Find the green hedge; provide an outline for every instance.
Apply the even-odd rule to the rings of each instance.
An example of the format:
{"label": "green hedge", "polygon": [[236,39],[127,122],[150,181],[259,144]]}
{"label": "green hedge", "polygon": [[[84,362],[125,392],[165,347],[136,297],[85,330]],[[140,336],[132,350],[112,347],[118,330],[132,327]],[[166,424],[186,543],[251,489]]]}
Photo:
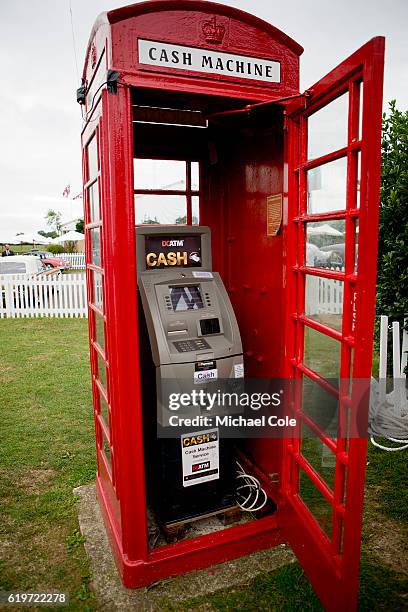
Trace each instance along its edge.
{"label": "green hedge", "polygon": [[377,315],[387,315],[393,319],[403,321],[404,315],[408,313],[408,111],[402,112],[396,109],[396,101],[391,101],[389,108],[389,114],[384,114],[383,121],[381,197],[379,239],[377,291]]}
{"label": "green hedge", "polygon": [[47,246],[47,251],[52,252],[50,253],[57,254],[62,253],[64,252],[64,248],[61,245],[57,244],[51,244]]}

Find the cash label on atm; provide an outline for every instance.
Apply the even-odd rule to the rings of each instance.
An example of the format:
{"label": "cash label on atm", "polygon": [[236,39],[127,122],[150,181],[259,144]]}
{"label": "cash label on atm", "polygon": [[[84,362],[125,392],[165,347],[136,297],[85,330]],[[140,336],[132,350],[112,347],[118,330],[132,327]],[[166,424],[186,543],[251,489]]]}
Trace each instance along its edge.
{"label": "cash label on atm", "polygon": [[210,361],[203,361],[195,363],[194,382],[196,384],[198,384],[218,379],[218,371],[216,365],[216,360]]}
{"label": "cash label on atm", "polygon": [[197,267],[201,266],[201,237],[196,235],[182,237],[166,236],[145,236],[146,269],[162,269],[170,266],[175,267]]}

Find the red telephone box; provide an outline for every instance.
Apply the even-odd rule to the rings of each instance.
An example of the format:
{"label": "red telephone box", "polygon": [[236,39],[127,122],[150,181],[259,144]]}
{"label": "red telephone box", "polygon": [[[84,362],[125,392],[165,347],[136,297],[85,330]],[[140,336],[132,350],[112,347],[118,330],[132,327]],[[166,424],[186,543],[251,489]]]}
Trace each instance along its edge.
{"label": "red telephone box", "polygon": [[[334,610],[355,609],[357,597],[366,447],[366,439],[348,437],[340,425],[353,408],[351,384],[345,394],[330,383],[331,376],[352,380],[370,378],[375,296],[384,38],[373,38],[307,91],[299,93],[299,45],[272,25],[237,9],[201,0],[151,0],[101,14],[90,36],[79,99],[84,103],[83,156],[85,225],[89,312],[89,331],[98,468],[97,491],[116,560],[125,586],[136,587],[288,541],[326,609]],[[255,378],[295,378],[315,385],[335,407],[341,434],[331,438],[314,419],[300,392],[294,407],[303,427],[292,439],[248,439],[247,461],[278,508],[276,513],[213,533],[154,548],[148,546],[140,366],[135,232],[140,196],[172,197],[183,196],[187,225],[197,221],[212,228],[213,268],[221,274],[234,307],[243,340],[246,375]],[[186,172],[183,187],[171,190],[139,187],[139,167],[144,159],[184,161]],[[308,259],[310,236],[330,221],[337,228],[344,265],[332,268]],[[335,320],[315,316],[310,306],[311,287],[334,280],[342,298]],[[313,429],[331,467],[315,466],[302,433]],[[199,165],[199,186],[193,184],[192,164]],[[323,349],[325,360],[315,358]]]}

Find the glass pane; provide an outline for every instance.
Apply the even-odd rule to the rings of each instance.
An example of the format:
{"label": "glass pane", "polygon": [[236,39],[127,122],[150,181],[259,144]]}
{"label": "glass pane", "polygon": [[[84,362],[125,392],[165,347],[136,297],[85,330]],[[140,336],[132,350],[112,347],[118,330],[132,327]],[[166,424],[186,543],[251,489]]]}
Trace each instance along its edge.
{"label": "glass pane", "polygon": [[[304,334],[304,364],[326,379],[338,379],[340,374],[340,342],[305,325]],[[335,384],[335,380],[331,380],[332,384]]]}
{"label": "glass pane", "polygon": [[357,193],[356,204],[357,208],[360,208],[361,204],[361,153],[362,152],[358,151],[357,156]]}
{"label": "glass pane", "polygon": [[91,229],[91,262],[97,266],[101,266],[101,252],[100,231],[100,227]]}
{"label": "glass pane", "polygon": [[88,181],[96,177],[98,172],[98,167],[97,144],[97,139],[95,134],[92,138],[87,147],[88,167]]}
{"label": "glass pane", "polygon": [[313,515],[319,525],[329,538],[331,538],[332,524],[332,510],[331,506],[326,499],[314,485],[303,471],[304,470],[300,470],[299,492],[301,498]]}
{"label": "glass pane", "polygon": [[330,488],[334,491],[334,481],[336,457],[326,445],[302,422],[302,430],[301,453],[313,468]]}
{"label": "glass pane", "polygon": [[305,314],[311,319],[329,326],[341,332],[342,326],[344,288],[344,282],[310,275],[306,275],[305,282]]}
{"label": "glass pane", "polygon": [[95,313],[94,315],[95,319],[95,340],[102,349],[103,350],[105,350],[105,342],[104,323],[104,319],[99,314]]}
{"label": "glass pane", "polygon": [[360,83],[360,89],[359,94],[360,92],[359,107],[359,129],[358,134],[360,141],[362,138],[362,126],[363,112],[363,108],[364,88],[363,83]]}
{"label": "glass pane", "polygon": [[97,353],[98,369],[98,378],[106,390],[107,387],[106,365],[99,353]]}
{"label": "glass pane", "polygon": [[306,377],[303,381],[302,400],[302,410],[307,415],[329,436],[335,439],[337,438],[338,426],[339,404],[338,399],[316,382]]}
{"label": "glass pane", "polygon": [[358,254],[359,234],[359,221],[357,218],[355,221],[355,246],[354,267],[354,273],[357,273],[358,269]]}
{"label": "glass pane", "polygon": [[102,89],[101,85],[106,82],[107,71],[106,64],[106,60],[104,51],[103,51],[96,70],[93,77],[91,80],[86,97],[87,112],[90,113],[91,109],[95,108],[99,98],[102,94],[101,89]]}
{"label": "glass pane", "polygon": [[101,393],[99,393],[100,401],[100,413],[107,427],[108,431],[110,431],[109,409],[109,407]]}
{"label": "glass pane", "polygon": [[199,162],[191,162],[191,189],[194,190],[199,190]]}
{"label": "glass pane", "polygon": [[192,199],[192,224],[195,225],[199,225],[200,221],[199,208],[199,197],[197,196],[193,196]]}
{"label": "glass pane", "polygon": [[350,351],[350,378],[349,393],[351,396],[352,390],[353,373],[354,363],[354,348],[351,348]]}
{"label": "glass pane", "polygon": [[345,219],[319,222],[312,222],[306,223],[306,252],[305,257],[307,266],[316,267],[316,268],[344,270],[345,244]]}
{"label": "glass pane", "polygon": [[112,470],[111,452],[109,443],[106,438],[104,434],[102,432],[102,449],[110,469]]}
{"label": "glass pane", "polygon": [[99,195],[98,185],[98,181],[97,181],[91,185],[88,190],[89,198],[90,223],[98,222],[100,219]]}
{"label": "glass pane", "polygon": [[7,257],[4,261],[0,261],[0,274],[26,274],[26,264],[23,260],[22,262],[17,261],[9,262]]}
{"label": "glass pane", "polygon": [[102,312],[104,307],[103,294],[103,278],[100,272],[93,271],[93,302]]}
{"label": "glass pane", "polygon": [[319,110],[308,118],[308,159],[313,159],[347,146],[348,138],[348,93],[346,93]]}
{"label": "glass pane", "polygon": [[339,159],[317,167],[312,169],[307,172],[307,183],[308,187],[307,202],[307,211],[311,214],[324,213],[346,209],[346,189],[347,167],[347,159],[344,157]]}
{"label": "glass pane", "polygon": [[186,190],[186,162],[177,160],[157,160],[136,158],[134,161],[134,185],[135,189],[145,189]]}
{"label": "glass pane", "polygon": [[135,195],[135,215],[137,224],[185,224],[187,217],[187,204],[186,197],[182,196],[156,195]]}

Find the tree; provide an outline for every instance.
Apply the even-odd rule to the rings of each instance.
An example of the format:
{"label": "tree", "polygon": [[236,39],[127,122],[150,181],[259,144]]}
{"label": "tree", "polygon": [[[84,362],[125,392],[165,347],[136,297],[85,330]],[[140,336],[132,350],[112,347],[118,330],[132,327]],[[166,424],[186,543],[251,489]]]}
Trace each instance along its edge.
{"label": "tree", "polygon": [[393,320],[403,321],[404,315],[408,313],[408,135],[408,111],[402,112],[397,109],[395,100],[390,103],[390,110],[388,116],[384,113],[383,122],[381,195],[380,214],[378,264],[377,297],[377,314],[389,315]]}
{"label": "tree", "polygon": [[61,213],[53,210],[49,209],[45,217],[48,226],[54,229],[54,231],[58,234],[60,233],[61,229]]}
{"label": "tree", "polygon": [[47,232],[43,230],[39,230],[37,233],[42,236],[48,238],[52,238],[52,239],[57,237],[57,235],[56,231],[51,231]]}
{"label": "tree", "polygon": [[[180,217],[176,218],[175,223],[176,224],[186,224],[187,222],[187,216],[185,215],[182,217]],[[197,225],[198,223],[198,219],[197,217],[193,215],[192,218],[192,223],[193,225]]]}
{"label": "tree", "polygon": [[78,219],[75,228],[77,232],[84,233],[84,219]]}
{"label": "tree", "polygon": [[142,223],[145,224],[159,224],[159,222],[156,216],[155,215],[154,219],[150,218],[146,215],[145,216]]}

